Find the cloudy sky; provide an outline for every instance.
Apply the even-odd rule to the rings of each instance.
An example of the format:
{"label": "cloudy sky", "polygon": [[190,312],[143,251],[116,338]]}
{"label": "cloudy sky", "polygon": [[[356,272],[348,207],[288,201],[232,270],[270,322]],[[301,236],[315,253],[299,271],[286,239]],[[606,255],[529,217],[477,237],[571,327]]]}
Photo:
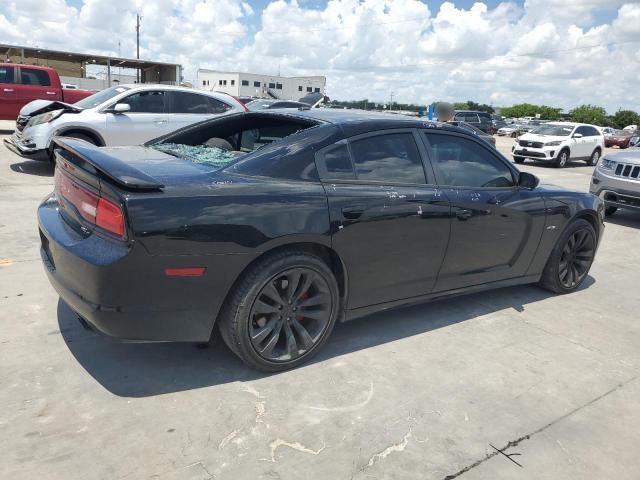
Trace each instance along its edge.
{"label": "cloudy sky", "polygon": [[622,107],[640,111],[640,0],[527,0],[474,2],[470,0],[441,1],[395,0],[256,0],[0,0],[0,42],[117,55],[120,40],[122,56],[135,57],[135,12],[142,14],[141,49],[142,58],[182,63],[186,80],[193,80],[198,67],[276,74],[279,68],[283,75],[321,74],[327,76],[327,93],[331,98],[386,101],[392,91],[399,102],[428,103],[437,100],[473,100],[500,106],[525,101],[569,108],[584,103],[600,104],[612,112]]}

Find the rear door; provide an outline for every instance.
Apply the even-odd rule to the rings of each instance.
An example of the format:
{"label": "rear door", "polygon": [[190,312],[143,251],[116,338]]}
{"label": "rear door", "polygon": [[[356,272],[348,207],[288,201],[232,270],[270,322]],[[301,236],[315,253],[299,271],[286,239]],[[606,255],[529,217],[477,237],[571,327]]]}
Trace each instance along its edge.
{"label": "rear door", "polygon": [[589,137],[590,133],[587,127],[583,126],[578,126],[573,134],[580,134],[583,136],[580,138],[573,138],[574,144],[571,154],[571,158],[582,157],[586,157],[590,155],[592,151],[591,146],[593,140]]}
{"label": "rear door", "polygon": [[0,67],[0,119],[9,120],[15,120],[17,117],[21,106],[17,86],[17,67],[4,65]]}
{"label": "rear door", "polygon": [[535,191],[522,189],[517,186],[517,172],[510,167],[509,163],[481,140],[449,132],[428,131],[423,134],[436,177],[439,185],[451,204],[451,238],[438,279],[435,291],[444,291],[522,276],[526,273],[537,248],[544,226],[544,205],[542,197]]}
{"label": "rear door", "polygon": [[21,104],[24,105],[34,100],[39,99],[61,101],[62,97],[61,88],[57,85],[53,85],[49,71],[22,66],[20,66],[19,71],[20,86],[19,95]]}
{"label": "rear door", "polygon": [[349,282],[348,309],[428,294],[433,288],[446,249],[449,236],[450,210],[449,203],[435,185],[433,173],[426,170],[423,160],[426,152],[414,130],[386,130],[343,140],[320,151],[316,158],[319,172],[327,194],[333,234],[332,244],[346,264]]}
{"label": "rear door", "polygon": [[168,91],[170,132],[186,126],[211,118],[221,115],[232,109],[231,105],[221,101],[211,96],[192,92]]}
{"label": "rear door", "polygon": [[130,145],[138,145],[170,132],[169,115],[166,108],[167,96],[167,90],[146,90],[133,93],[122,99],[117,103],[125,103],[130,105],[131,111],[122,113],[106,112],[107,144],[111,146]]}

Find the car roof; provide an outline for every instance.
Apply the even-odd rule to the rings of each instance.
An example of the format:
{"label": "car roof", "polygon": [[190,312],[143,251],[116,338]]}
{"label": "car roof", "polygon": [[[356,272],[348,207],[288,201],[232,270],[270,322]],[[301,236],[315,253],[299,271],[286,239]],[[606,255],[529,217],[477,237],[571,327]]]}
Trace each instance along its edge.
{"label": "car roof", "polygon": [[339,126],[348,137],[371,130],[402,128],[415,128],[436,127],[455,132],[470,135],[468,131],[462,128],[444,123],[402,115],[352,109],[336,109],[315,108],[311,109],[284,109],[277,111],[259,110],[252,114],[285,116],[313,120],[328,124]]}

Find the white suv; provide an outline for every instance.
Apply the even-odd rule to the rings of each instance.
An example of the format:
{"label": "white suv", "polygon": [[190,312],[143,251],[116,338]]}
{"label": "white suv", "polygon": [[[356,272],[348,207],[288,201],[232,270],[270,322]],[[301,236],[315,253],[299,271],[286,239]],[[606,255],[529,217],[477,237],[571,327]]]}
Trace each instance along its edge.
{"label": "white suv", "polygon": [[564,167],[569,160],[584,160],[589,165],[595,165],[604,150],[604,138],[598,127],[591,125],[566,122],[550,122],[539,126],[529,133],[523,135],[514,141],[512,148],[513,160],[520,165],[526,158],[552,162],[557,167]]}
{"label": "white suv", "polygon": [[6,146],[23,157],[45,160],[52,158],[52,140],[55,135],[79,138],[100,146],[138,145],[191,124],[217,116],[246,111],[245,106],[229,94],[199,91],[190,88],[147,84],[142,85],[120,85],[99,92],[72,105],[59,102],[35,101],[24,107],[18,119],[15,132],[10,139],[5,139]]}

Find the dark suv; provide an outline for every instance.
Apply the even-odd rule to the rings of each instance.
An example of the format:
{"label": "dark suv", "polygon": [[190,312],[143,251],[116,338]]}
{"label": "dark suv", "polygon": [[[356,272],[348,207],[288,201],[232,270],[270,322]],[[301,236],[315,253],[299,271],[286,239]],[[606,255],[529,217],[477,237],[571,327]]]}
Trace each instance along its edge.
{"label": "dark suv", "polygon": [[491,115],[487,112],[471,111],[456,111],[454,116],[454,120],[458,121],[462,121],[470,124],[478,128],[488,134],[494,134]]}

